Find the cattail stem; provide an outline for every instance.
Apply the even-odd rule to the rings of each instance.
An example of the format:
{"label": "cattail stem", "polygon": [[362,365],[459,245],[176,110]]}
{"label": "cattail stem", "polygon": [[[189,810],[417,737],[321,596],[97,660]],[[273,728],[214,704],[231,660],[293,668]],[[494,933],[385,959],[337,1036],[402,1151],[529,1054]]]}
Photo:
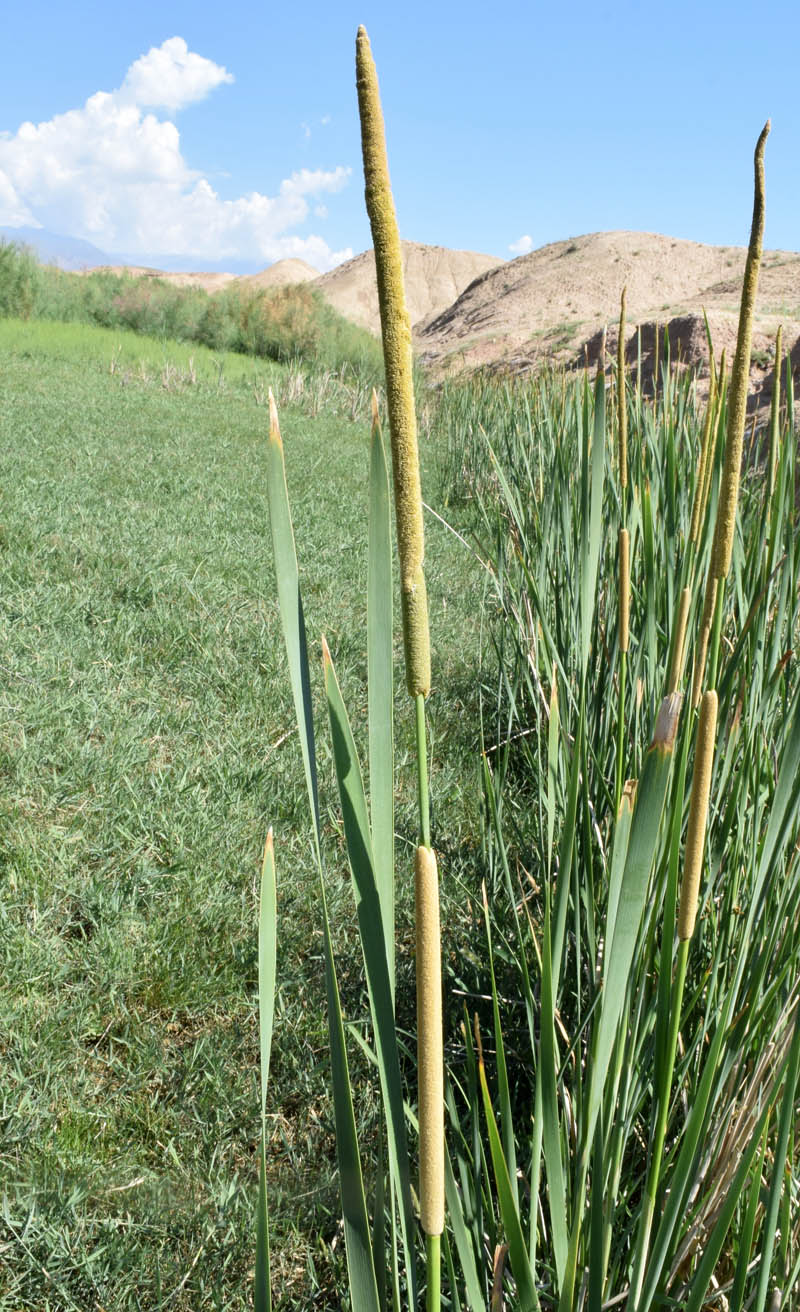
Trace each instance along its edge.
{"label": "cattail stem", "polygon": [[723,609],[724,605],[725,579],[721,577],[718,581],[712,628],[708,668],[708,689],[716,689],[717,684]]}
{"label": "cattail stem", "polygon": [[680,941],[688,940],[694,931],[702,866],[716,731],[718,704],[717,692],[712,689],[704,694],[699,713],[684,866],[678,921],[678,936]]}
{"label": "cattail stem", "polygon": [[420,836],[420,842],[426,847],[430,847],[430,805],[427,763],[427,753],[425,699],[420,693],[415,699],[416,725],[417,778]]}
{"label": "cattail stem", "polygon": [[676,692],[680,681],[683,664],[683,655],[691,595],[689,587],[684,587],[681,592],[676,623],[674,633],[669,675],[667,687],[667,693]]}

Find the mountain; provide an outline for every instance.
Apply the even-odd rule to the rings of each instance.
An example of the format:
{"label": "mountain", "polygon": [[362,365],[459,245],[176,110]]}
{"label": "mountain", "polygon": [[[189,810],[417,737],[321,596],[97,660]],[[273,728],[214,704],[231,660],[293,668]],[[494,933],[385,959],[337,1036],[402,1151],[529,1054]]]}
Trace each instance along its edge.
{"label": "mountain", "polygon": [[[402,247],[407,302],[412,325],[438,314],[459,297],[474,279],[497,266],[506,267],[497,257],[404,241]],[[378,334],[380,326],[374,255],[372,250],[368,250],[317,278],[314,285],[340,314]]]}
{"label": "mountain", "polygon": [[[636,325],[642,325],[643,347],[669,331],[673,359],[680,349],[684,361],[702,366],[708,357],[703,312],[707,310],[716,352],[726,345],[730,362],[735,339],[746,249],[705,245],[655,234],[635,232],[605,232],[550,244],[482,274],[443,312],[419,326],[414,339],[421,361],[437,375],[484,366],[516,372],[528,371],[547,359],[574,365],[599,354],[605,325],[609,325],[607,349],[614,348],[621,290],[627,286],[628,353],[636,350]],[[788,350],[800,335],[800,253],[766,251],[762,260],[754,334],[754,367],[767,366],[779,323],[784,323],[784,341]]]}
{"label": "mountain", "polygon": [[42,228],[26,227],[0,227],[0,239],[31,247],[42,263],[54,264],[65,270],[74,271],[109,264],[113,258],[89,242],[78,238],[67,237]]}

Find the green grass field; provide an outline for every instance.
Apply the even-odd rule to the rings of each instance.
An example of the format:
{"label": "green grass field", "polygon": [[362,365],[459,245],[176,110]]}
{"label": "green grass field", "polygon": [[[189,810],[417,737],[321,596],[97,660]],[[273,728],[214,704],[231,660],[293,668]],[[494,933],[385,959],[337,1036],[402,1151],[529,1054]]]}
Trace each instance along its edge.
{"label": "green grass field", "polygon": [[[261,849],[270,823],[280,840],[280,961],[270,1100],[274,1276],[283,1306],[336,1305],[331,1289],[342,1259],[321,980],[320,929],[299,760],[274,591],[262,462],[267,423],[266,388],[300,398],[280,412],[311,636],[326,633],[356,719],[363,704],[368,420],[318,416],[311,384],[301,393],[288,367],[81,325],[0,320],[0,961],[0,1309],[239,1309],[250,1305],[258,1125],[255,903]],[[431,517],[428,528],[432,629],[440,635],[435,662],[433,780],[437,807],[447,808],[448,887],[457,888],[478,844],[476,625],[483,581],[468,552]],[[350,897],[344,856],[330,892],[345,1001],[354,1013],[362,985],[350,942]],[[400,769],[397,829],[413,839],[412,789]],[[410,892],[400,885],[397,905],[401,936],[410,936]],[[398,1012],[411,1024],[413,996],[409,972]],[[424,478],[432,485],[436,452],[428,450]]]}
{"label": "green grass field", "polygon": [[[335,1144],[318,885],[275,584],[265,480],[269,387],[277,394],[311,654],[329,903],[368,1207],[382,1216],[381,1091],[364,1051],[372,1037],[322,690],[320,635],[329,641],[361,754],[365,752],[368,391],[358,373],[273,363],[81,325],[0,320],[0,1109],[0,1312],[243,1309],[252,1306],[258,1149],[257,892],[264,835],[274,825],[278,882],[278,986],[267,1111],[273,1302],[293,1310],[350,1306]],[[422,482],[430,503],[446,507],[490,569],[431,512],[426,519],[426,564],[434,658],[430,703],[432,838],[442,877],[447,1139],[454,1172],[447,1205],[445,1304],[483,1312],[503,1298],[545,1312],[621,1305],[763,1312],[792,1305],[800,1284],[800,689],[800,543],[793,389],[746,451],[727,588],[721,588],[705,676],[720,706],[694,929],[681,937],[683,888],[699,735],[692,690],[726,465],[728,399],[724,380],[704,413],[691,378],[665,365],[654,396],[626,382],[628,483],[621,483],[617,379],[547,375],[514,383],[477,379],[423,397]],[[414,750],[396,609],[397,1037],[410,1110],[416,1096],[412,850],[417,840]],[[629,583],[629,646],[620,643],[623,584]],[[657,739],[666,690],[675,743]],[[388,1258],[391,1241],[375,1227],[375,1261]],[[629,580],[621,569],[620,527],[629,535]],[[469,1034],[477,1011],[486,1069]],[[682,596],[688,602],[685,643],[677,619]]]}

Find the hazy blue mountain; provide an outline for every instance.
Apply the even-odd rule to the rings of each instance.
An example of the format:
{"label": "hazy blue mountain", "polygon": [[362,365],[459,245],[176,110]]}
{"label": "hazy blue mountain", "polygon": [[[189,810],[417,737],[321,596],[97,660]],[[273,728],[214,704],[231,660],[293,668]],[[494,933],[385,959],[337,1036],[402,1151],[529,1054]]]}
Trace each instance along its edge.
{"label": "hazy blue mountain", "polygon": [[26,227],[0,227],[0,238],[26,245],[33,249],[41,262],[54,264],[65,270],[76,270],[95,267],[115,262],[112,258],[106,253],[87,241],[54,233],[42,228]]}
{"label": "hazy blue mountain", "polygon": [[265,262],[231,259],[213,260],[201,255],[179,255],[160,253],[108,253],[85,240],[51,232],[43,228],[25,227],[12,228],[0,226],[0,239],[17,242],[32,248],[42,263],[52,263],[65,270],[73,271],[107,265],[131,265],[173,272],[228,272],[241,276],[260,272]]}

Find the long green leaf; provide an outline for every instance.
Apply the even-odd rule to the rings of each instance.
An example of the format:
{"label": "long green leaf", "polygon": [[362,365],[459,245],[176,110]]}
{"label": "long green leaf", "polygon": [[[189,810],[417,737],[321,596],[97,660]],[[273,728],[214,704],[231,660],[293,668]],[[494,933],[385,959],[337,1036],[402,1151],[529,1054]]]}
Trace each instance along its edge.
{"label": "long green leaf", "polygon": [[481,1057],[479,1063],[479,1074],[501,1217],[509,1250],[511,1267],[517,1287],[517,1306],[520,1312],[535,1312],[539,1307],[539,1301],[524,1239],[519,1213],[515,1204],[513,1192],[488,1089],[484,1064]]}
{"label": "long green leaf", "polygon": [[321,897],[328,1023],[336,1131],[337,1157],[351,1298],[354,1312],[378,1312],[379,1307],[367,1209],[362,1176],[342,1018],[330,932],[323,875],[317,773],[306,635],[281,439],[275,402],[270,392],[270,430],[267,465],[267,487],[278,596],[310,806]]}
{"label": "long green leaf", "polygon": [[392,555],[390,497],[386,456],[376,407],[371,434],[368,581],[368,621],[367,628],[368,662],[369,776],[372,843],[391,987],[394,996],[394,767],[393,726]]}
{"label": "long green leaf", "polygon": [[405,1250],[409,1281],[416,1300],[410,1172],[404,1120],[402,1087],[386,946],[383,939],[382,922],[363,779],[352,733],[330,653],[323,638],[324,677],[333,744],[333,753],[360,934],[386,1120],[389,1158],[398,1193],[402,1237]]}
{"label": "long green leaf", "polygon": [[277,899],[273,836],[271,828],[267,836],[261,871],[258,944],[258,979],[261,1099],[261,1130],[259,1164],[259,1189],[256,1242],[255,1290],[254,1299],[255,1312],[271,1312],[269,1237],[266,1172],[266,1102],[274,1013],[276,973]]}

